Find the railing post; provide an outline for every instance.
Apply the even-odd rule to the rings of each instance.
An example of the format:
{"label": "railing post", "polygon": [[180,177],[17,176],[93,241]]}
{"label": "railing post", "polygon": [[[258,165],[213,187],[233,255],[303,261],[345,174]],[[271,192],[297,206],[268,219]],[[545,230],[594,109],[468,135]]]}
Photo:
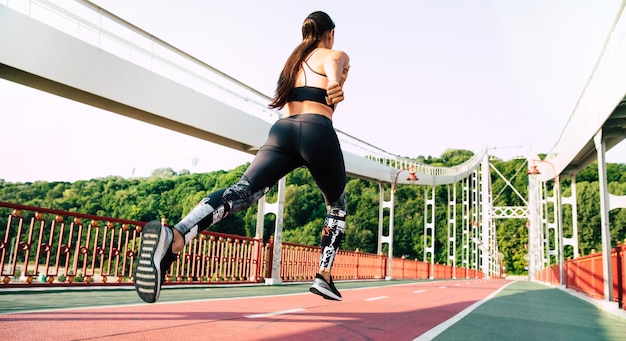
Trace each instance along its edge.
{"label": "railing post", "polygon": [[621,308],[626,310],[626,244],[621,244],[616,247],[617,257],[617,273],[616,275],[618,279],[618,301]]}
{"label": "railing post", "polygon": [[250,281],[255,283],[260,281],[260,276],[262,256],[261,250],[262,252],[263,246],[262,239],[257,235],[254,240],[254,249],[251,253],[252,257],[255,257],[251,261],[252,268],[250,272],[252,276],[250,279]]}
{"label": "railing post", "polygon": [[274,238],[275,237],[271,236],[270,237],[267,248],[268,252],[265,271],[265,276],[263,276],[267,279],[272,277],[272,272],[273,268],[272,263],[273,265],[273,256],[274,242]]}
{"label": "railing post", "polygon": [[358,248],[355,251],[355,279],[359,279],[359,268],[360,252]]}

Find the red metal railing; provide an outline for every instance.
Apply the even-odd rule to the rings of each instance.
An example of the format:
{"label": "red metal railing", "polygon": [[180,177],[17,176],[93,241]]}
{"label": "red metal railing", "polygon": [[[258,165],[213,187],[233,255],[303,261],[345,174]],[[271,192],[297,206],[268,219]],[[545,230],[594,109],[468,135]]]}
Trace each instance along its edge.
{"label": "red metal railing", "polygon": [[267,247],[258,239],[214,233],[206,233],[192,240],[181,252],[178,258],[172,265],[166,278],[166,283],[239,283],[260,282],[263,271],[264,257],[267,253]]}
{"label": "red metal railing", "polygon": [[[602,299],[604,296],[604,292],[602,260],[602,253],[595,253],[575,259],[566,261],[563,266],[564,279],[564,283],[566,287],[583,293],[591,297]],[[613,297],[620,307],[626,310],[626,244],[622,244],[614,248],[611,253],[611,257],[613,285]],[[537,273],[537,280],[555,285],[560,285],[560,268],[558,264]]]}
{"label": "red metal railing", "polygon": [[[3,283],[8,284],[46,282],[50,284],[71,285],[95,283],[113,285],[127,285],[131,282],[136,254],[138,250],[143,222],[119,219],[0,202],[0,208],[8,209],[4,237],[0,242],[0,269]],[[257,239],[213,233],[201,235],[186,246],[172,265],[166,277],[166,283],[228,283],[257,282],[261,280],[268,247]]]}
{"label": "red metal railing", "polygon": [[[113,218],[0,202],[0,220],[6,221],[6,229],[0,243],[0,276],[4,287],[17,286],[73,286],[94,284],[103,285],[132,285],[132,276],[138,250],[143,222]],[[259,239],[210,232],[201,234],[185,247],[169,270],[165,280],[167,285],[184,284],[244,283],[259,282],[272,277],[273,239],[266,244]],[[387,256],[342,250],[336,256],[333,269],[333,277],[338,280],[359,279],[381,279],[387,277]],[[289,282],[313,280],[318,269],[320,247],[283,243],[281,251],[280,279]],[[429,263],[401,258],[393,258],[393,278],[401,279],[416,278],[482,278],[482,273],[476,271],[436,264],[432,269]]]}
{"label": "red metal railing", "polygon": [[0,202],[0,208],[8,208],[13,210],[7,215],[6,228],[3,240],[0,240],[0,269],[3,283],[8,284],[13,280],[20,279],[29,284],[35,282],[40,275],[45,282],[52,283],[56,280],[65,283],[71,284],[75,281],[89,283],[97,279],[103,283],[107,283],[111,277],[115,277],[118,284],[131,276],[142,223],[128,220],[112,219],[83,214],[31,207]]}

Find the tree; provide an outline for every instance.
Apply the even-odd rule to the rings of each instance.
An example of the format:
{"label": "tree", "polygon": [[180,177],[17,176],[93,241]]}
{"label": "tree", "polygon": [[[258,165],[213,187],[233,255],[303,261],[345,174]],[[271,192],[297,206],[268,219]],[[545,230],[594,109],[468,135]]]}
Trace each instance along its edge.
{"label": "tree", "polygon": [[[72,182],[45,182],[11,183],[0,179],[0,201],[132,220],[145,221],[164,218],[171,224],[178,222],[212,191],[232,185],[238,181],[247,167],[247,163],[229,171],[221,170],[208,173],[191,174],[184,170],[178,173],[169,168],[156,169],[150,177],[126,179],[116,176]],[[318,246],[326,210],[321,194],[307,169],[302,167],[290,172],[286,177],[285,212],[283,224],[285,241]],[[349,177],[346,185],[347,203],[346,233],[342,249],[377,252],[380,200],[380,188],[378,183]],[[424,186],[402,185],[397,188],[394,224],[394,255],[422,259],[424,252]],[[577,174],[577,200],[580,252],[584,255],[601,249],[597,162]],[[491,160],[492,164],[521,193],[521,199],[493,169],[491,175],[494,205],[525,205],[528,183],[526,160],[515,159],[509,161]],[[508,273],[522,273],[526,265],[524,258],[527,252],[528,232],[523,219],[496,220],[499,248],[503,254]],[[435,261],[441,263],[447,262],[447,222],[448,196],[446,186],[437,186],[435,192]],[[257,205],[253,204],[248,210],[233,215],[210,229],[215,231],[252,237],[256,235]],[[468,150],[446,150],[440,158],[419,156],[413,160],[423,163],[449,167],[462,163],[474,155]],[[626,195],[626,164],[607,164],[608,191],[615,195]],[[609,212],[611,240],[613,246],[626,238],[626,209],[614,209]],[[457,204],[457,264],[461,264],[462,237],[461,205]],[[274,215],[264,216],[264,242],[274,233]],[[563,216],[564,236],[571,236],[571,210],[566,204]],[[0,208],[0,226],[5,226],[11,210]],[[273,202],[277,196],[277,185],[267,193],[268,201]],[[563,194],[568,195],[570,179],[562,179]],[[384,209],[382,225],[389,226],[389,211]],[[0,229],[0,241],[4,238],[7,229]],[[566,256],[572,256],[572,249],[565,248]],[[387,199],[390,185],[385,184]],[[549,181],[548,188],[552,189],[553,184]]]}
{"label": "tree", "polygon": [[448,167],[459,165],[468,160],[474,156],[473,152],[468,150],[448,149],[443,152],[440,158],[442,164]]}

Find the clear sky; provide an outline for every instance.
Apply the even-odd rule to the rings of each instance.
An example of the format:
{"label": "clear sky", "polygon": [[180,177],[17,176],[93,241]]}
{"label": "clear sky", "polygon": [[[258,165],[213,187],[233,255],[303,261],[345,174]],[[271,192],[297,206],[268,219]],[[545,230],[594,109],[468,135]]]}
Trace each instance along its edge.
{"label": "clear sky", "polygon": [[[330,14],[336,24],[335,48],[346,51],[351,56],[351,72],[345,87],[346,99],[335,112],[334,127],[392,153],[410,157],[422,155],[437,157],[448,148],[478,151],[487,146],[492,154],[506,159],[518,155],[526,156],[530,147],[536,153],[547,153],[556,142],[593,69],[620,4],[621,0],[476,0],[302,1],[285,0],[237,1],[93,0],[96,4],[173,45],[268,95],[272,95],[280,71],[287,56],[301,40],[300,24],[311,11],[322,10]],[[0,179],[15,182],[42,180],[71,181],[111,175],[146,176],[155,168],[189,169],[196,172],[229,169],[251,160],[252,156],[9,82],[0,79]],[[608,162],[626,162],[626,142],[607,153]]]}

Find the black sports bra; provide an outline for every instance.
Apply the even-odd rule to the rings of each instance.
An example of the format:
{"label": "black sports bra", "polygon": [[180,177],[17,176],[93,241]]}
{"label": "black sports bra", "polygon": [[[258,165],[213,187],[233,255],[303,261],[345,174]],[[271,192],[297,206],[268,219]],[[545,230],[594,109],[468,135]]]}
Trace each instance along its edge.
{"label": "black sports bra", "polygon": [[[303,73],[305,80],[305,86],[295,87],[289,99],[289,102],[294,101],[303,101],[307,100],[316,102],[327,106],[334,110],[334,104],[329,105],[326,101],[327,94],[326,90],[318,87],[306,86],[307,82],[306,71],[303,65]],[[320,76],[327,77],[325,74],[322,74],[312,69],[308,63],[308,59],[312,56],[314,51],[303,63],[309,70],[316,74]]]}

